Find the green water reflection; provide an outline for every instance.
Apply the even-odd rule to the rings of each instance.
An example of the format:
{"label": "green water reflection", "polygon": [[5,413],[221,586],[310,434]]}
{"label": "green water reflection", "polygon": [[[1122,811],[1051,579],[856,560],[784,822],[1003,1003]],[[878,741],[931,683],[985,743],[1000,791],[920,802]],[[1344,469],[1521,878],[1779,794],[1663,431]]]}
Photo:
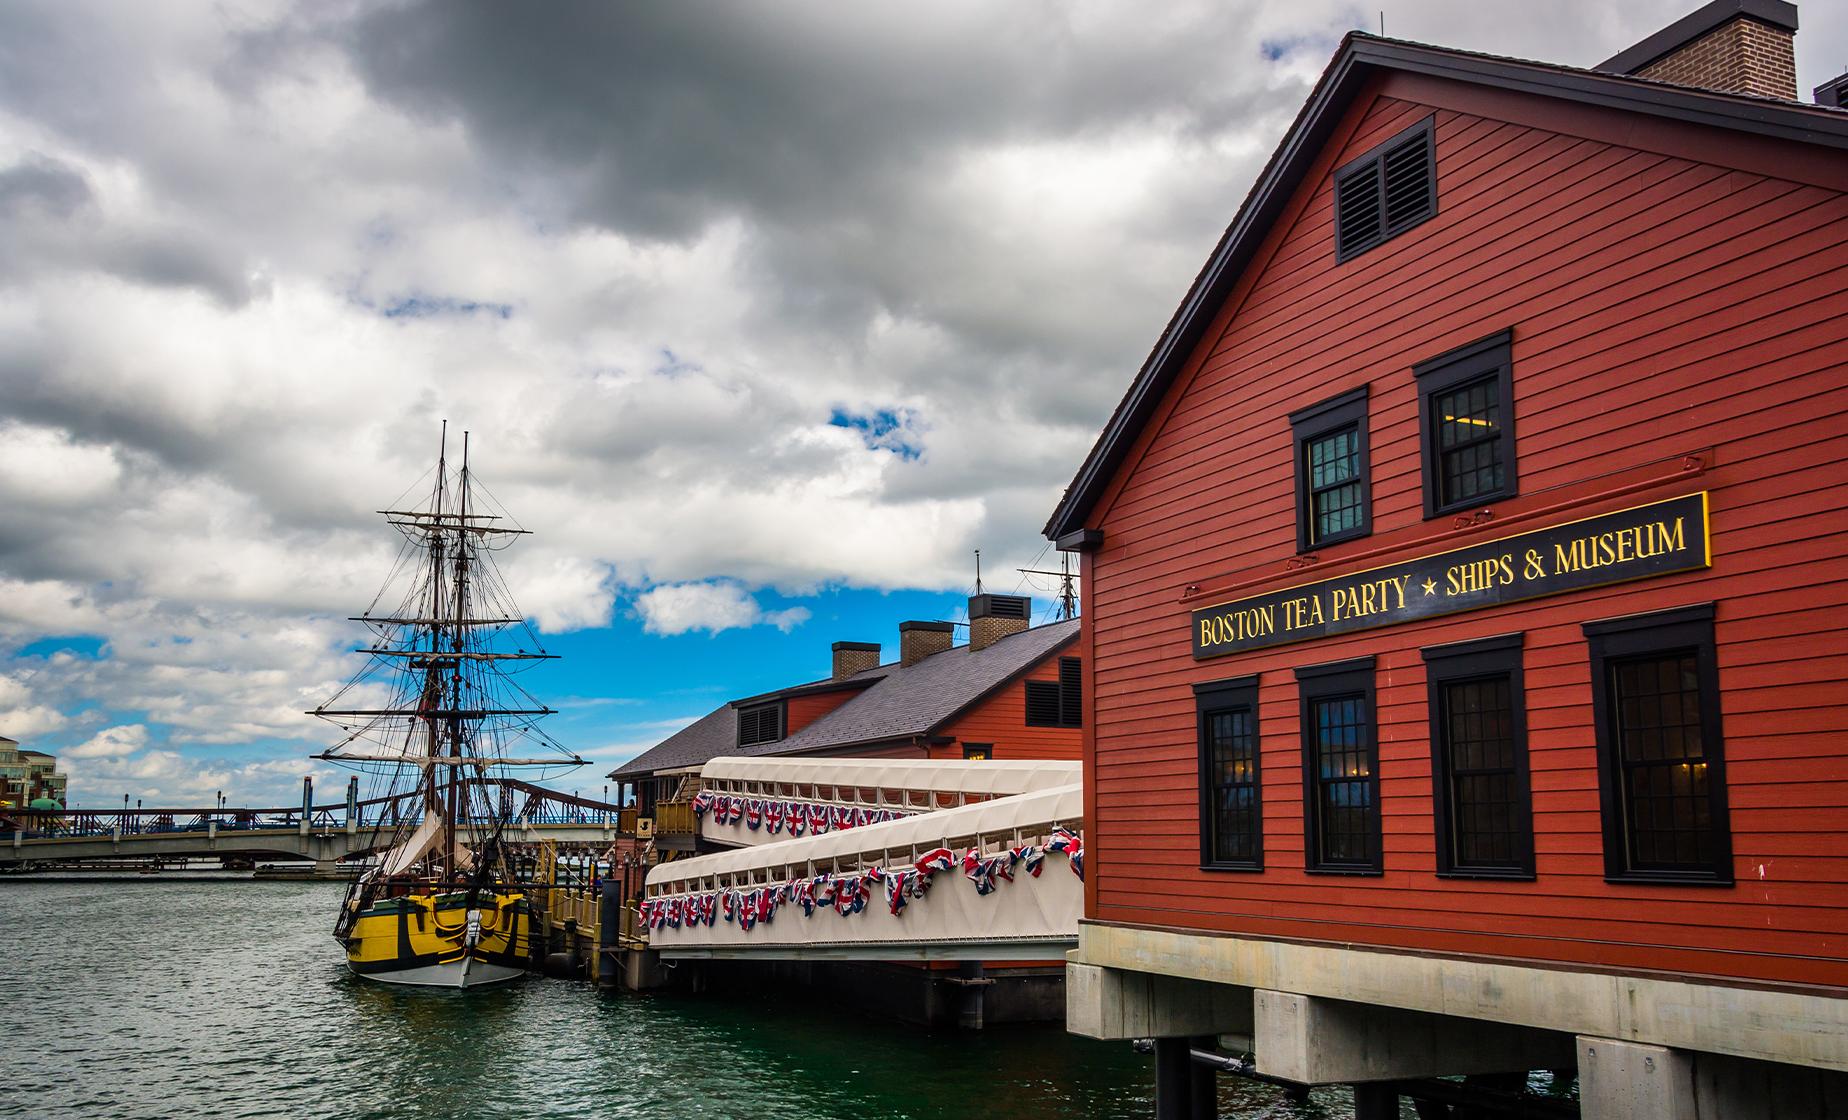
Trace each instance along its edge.
{"label": "green water reflection", "polygon": [[[1057,1120],[1149,1117],[1153,1107],[1151,1063],[1122,1044],[1094,1043],[1042,1028],[932,1033],[875,1020],[803,991],[744,1000],[669,996],[600,996],[582,984],[536,979],[468,995],[383,987],[348,975],[327,929],[341,892],[336,884],[229,883],[131,879],[72,883],[0,881],[0,1011],[8,1026],[1,1117],[601,1117],[867,1118],[871,1120]],[[1224,1079],[1222,1114],[1239,1118],[1346,1117],[1342,1096],[1297,1110],[1266,1088]]]}

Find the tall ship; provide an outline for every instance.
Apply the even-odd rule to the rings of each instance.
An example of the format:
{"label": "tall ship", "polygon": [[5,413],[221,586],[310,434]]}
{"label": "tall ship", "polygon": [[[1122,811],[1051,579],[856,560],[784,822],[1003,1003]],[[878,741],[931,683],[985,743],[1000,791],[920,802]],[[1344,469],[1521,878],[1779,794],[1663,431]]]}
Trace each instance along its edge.
{"label": "tall ship", "polygon": [[536,917],[513,850],[505,838],[513,815],[514,772],[540,780],[584,763],[539,728],[549,709],[515,679],[550,655],[515,605],[494,557],[526,533],[470,473],[466,432],[459,467],[451,468],[445,423],[437,464],[407,495],[430,483],[422,504],[400,500],[380,512],[404,539],[385,585],[358,621],[369,629],[363,665],[339,691],[310,713],[336,724],[343,735],[338,745],[312,757],[372,774],[371,799],[383,799],[380,854],[349,889],[333,929],[353,972],[375,982],[466,989],[522,977],[534,956]]}

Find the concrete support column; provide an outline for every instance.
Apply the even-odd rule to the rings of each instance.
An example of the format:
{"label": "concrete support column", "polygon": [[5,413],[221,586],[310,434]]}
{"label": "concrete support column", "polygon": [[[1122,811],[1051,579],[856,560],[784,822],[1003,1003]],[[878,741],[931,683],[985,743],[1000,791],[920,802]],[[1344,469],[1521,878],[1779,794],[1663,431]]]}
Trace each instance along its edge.
{"label": "concrete support column", "polygon": [[982,962],[976,961],[959,962],[958,977],[960,984],[958,1015],[958,1027],[967,1030],[982,1030],[985,1026],[986,994],[991,982],[986,978]]}
{"label": "concrete support column", "polygon": [[1231,1035],[1248,1038],[1252,1029],[1251,989],[1150,973],[1069,963],[1066,970],[1067,1029],[1073,1033],[1105,1040]]}
{"label": "concrete support column", "polygon": [[1694,1060],[1690,1053],[1666,1047],[1580,1035],[1577,1040],[1581,1115],[1584,1120],[1698,1120]]}
{"label": "concrete support column", "polygon": [[1493,1023],[1260,989],[1254,993],[1254,1043],[1259,1073],[1306,1085],[1378,1082],[1418,1078],[1521,1071],[1571,1065],[1572,1037]]}

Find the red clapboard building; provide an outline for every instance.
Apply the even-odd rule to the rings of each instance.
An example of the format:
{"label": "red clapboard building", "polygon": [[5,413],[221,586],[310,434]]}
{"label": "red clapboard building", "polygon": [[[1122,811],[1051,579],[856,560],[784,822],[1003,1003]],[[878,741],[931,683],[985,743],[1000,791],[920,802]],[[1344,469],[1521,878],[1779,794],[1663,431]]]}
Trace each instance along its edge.
{"label": "red clapboard building", "polygon": [[701,765],[719,756],[835,757],[921,759],[1077,760],[1081,754],[1081,663],[1075,650],[1081,626],[1073,618],[1032,626],[1032,601],[1022,595],[976,594],[968,600],[970,641],[956,646],[953,623],[941,621],[900,622],[898,659],[882,664],[879,643],[837,642],[831,646],[831,676],[727,702],[611,772],[609,778],[650,818],[682,805],[685,833],[656,833],[662,847],[694,848],[690,800]]}
{"label": "red clapboard building", "polygon": [[[1068,975],[1071,1029],[1100,1037],[1156,1037],[1165,1115],[1187,1114],[1187,1036],[1244,1037],[1261,1073],[1309,1084],[1578,1068],[1585,1115],[1769,1115],[1742,1105],[1775,1088],[1793,1117],[1848,1103],[1848,501],[1848,112],[1795,101],[1791,4],[1720,0],[1592,71],[1349,35],[1113,416],[1047,527],[1062,548],[1082,553],[1088,871],[1085,927]],[[1363,1115],[1386,1115],[1391,1089],[1360,1091]]]}
{"label": "red clapboard building", "polygon": [[[969,641],[958,646],[950,621],[901,621],[896,660],[882,663],[879,643],[833,642],[829,677],[727,702],[611,772],[622,802],[635,805],[633,839],[642,855],[624,878],[625,896],[639,894],[647,863],[726,847],[702,834],[692,806],[705,764],[718,757],[1052,760],[1075,761],[1081,756],[1082,666],[1077,650],[1081,623],[1071,618],[1034,626],[1030,597],[980,593],[968,599]],[[1061,1011],[1063,969],[1059,960],[998,962],[985,967],[974,962],[708,962],[699,985],[754,991],[774,983],[899,1019],[946,1026],[1056,1020]]]}

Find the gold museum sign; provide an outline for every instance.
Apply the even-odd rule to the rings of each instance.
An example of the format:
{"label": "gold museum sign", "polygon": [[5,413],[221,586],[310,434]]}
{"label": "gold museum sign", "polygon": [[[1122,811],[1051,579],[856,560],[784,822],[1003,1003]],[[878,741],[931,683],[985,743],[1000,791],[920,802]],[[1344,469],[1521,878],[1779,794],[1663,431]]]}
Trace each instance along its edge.
{"label": "gold museum sign", "polygon": [[1196,610],[1192,616],[1194,657],[1207,658],[1504,604],[1623,581],[1702,568],[1710,564],[1707,492],[1697,493],[1305,585],[1285,589]]}

